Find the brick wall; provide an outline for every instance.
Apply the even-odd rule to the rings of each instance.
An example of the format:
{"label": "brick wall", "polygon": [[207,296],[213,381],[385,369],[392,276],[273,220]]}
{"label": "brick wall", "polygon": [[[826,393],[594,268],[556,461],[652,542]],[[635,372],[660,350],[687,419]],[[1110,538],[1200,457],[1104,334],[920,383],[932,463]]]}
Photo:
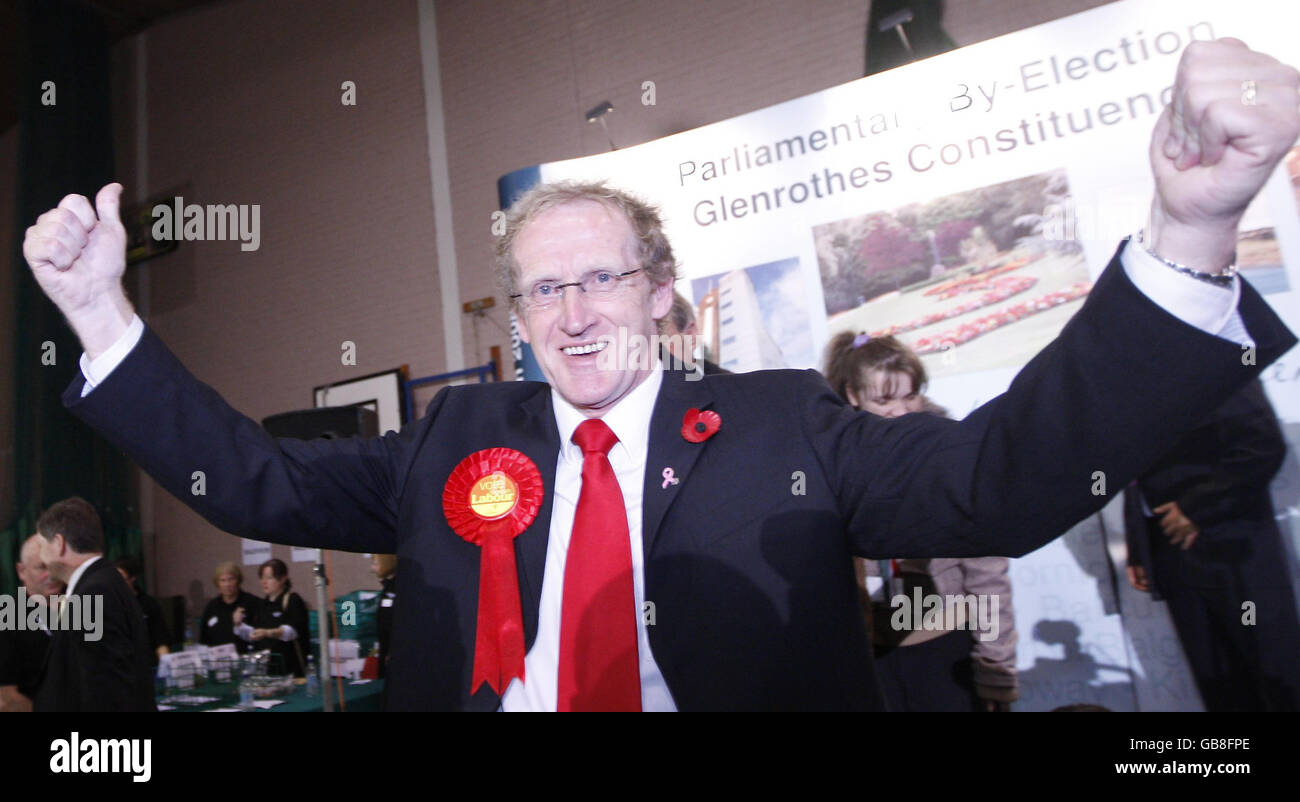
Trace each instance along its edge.
{"label": "brick wall", "polygon": [[[182,242],[179,251],[148,263],[149,322],[193,372],[251,418],[312,406],[312,387],[408,364],[416,376],[444,370],[418,38],[413,2],[368,3],[334,0],[243,0],[168,19],[147,34],[148,191],[155,194],[183,186],[186,203],[260,204],[261,240],[258,251],[243,252],[237,242]],[[209,575],[215,562],[239,558],[239,542],[204,522],[160,488],[152,493],[152,550],[161,594],[185,594],[193,606],[213,593]],[[336,591],[377,586],[359,554],[334,556]],[[314,608],[308,565],[295,564],[290,572],[298,589]],[[129,141],[121,150],[124,183],[135,173]],[[357,106],[342,105],[342,81],[356,83]],[[357,366],[343,366],[341,343],[356,343]],[[274,555],[289,561],[289,549],[276,545]],[[123,117],[133,107],[129,96],[122,98]],[[131,64],[130,54],[119,54],[119,63]]]}

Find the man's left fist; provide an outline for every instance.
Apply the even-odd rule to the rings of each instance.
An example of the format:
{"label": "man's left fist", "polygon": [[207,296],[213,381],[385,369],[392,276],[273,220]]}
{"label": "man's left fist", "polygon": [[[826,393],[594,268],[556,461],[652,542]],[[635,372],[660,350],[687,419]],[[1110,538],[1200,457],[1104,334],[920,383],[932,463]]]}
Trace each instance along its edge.
{"label": "man's left fist", "polygon": [[1219,270],[1231,260],[1237,226],[1245,209],[1300,134],[1300,72],[1267,55],[1253,51],[1238,39],[1226,38],[1211,42],[1192,42],[1185,50],[1179,64],[1171,102],[1157,122],[1149,152],[1156,182],[1151,231],[1153,249],[1163,257],[1201,269]]}

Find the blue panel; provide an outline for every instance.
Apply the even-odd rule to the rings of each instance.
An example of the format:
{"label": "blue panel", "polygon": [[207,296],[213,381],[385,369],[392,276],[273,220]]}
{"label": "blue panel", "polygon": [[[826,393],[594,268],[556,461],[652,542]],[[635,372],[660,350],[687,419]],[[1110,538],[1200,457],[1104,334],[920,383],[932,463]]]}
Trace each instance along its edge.
{"label": "blue panel", "polygon": [[529,189],[541,182],[541,171],[539,166],[532,166],[519,169],[504,175],[498,179],[498,186],[499,202],[501,209],[506,209],[519,197]]}
{"label": "blue panel", "polygon": [[[541,181],[541,171],[539,166],[532,166],[516,170],[499,178],[498,183],[499,204],[502,209],[506,209],[523,194]],[[523,380],[542,381],[546,380],[529,345],[520,341],[517,345],[522,357],[516,361],[516,372],[522,371]],[[515,329],[519,324],[512,314],[512,341],[517,335]]]}

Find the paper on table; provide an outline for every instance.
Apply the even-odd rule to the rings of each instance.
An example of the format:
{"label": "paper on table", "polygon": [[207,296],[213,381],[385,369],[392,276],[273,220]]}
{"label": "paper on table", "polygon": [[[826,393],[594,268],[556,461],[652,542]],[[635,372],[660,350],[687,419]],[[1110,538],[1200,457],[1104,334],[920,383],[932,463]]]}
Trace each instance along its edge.
{"label": "paper on table", "polygon": [[219,701],[219,697],[194,695],[177,695],[169,697],[171,703],[183,705],[199,705],[211,703]]}
{"label": "paper on table", "polygon": [[269,709],[281,704],[285,703],[285,700],[254,700],[253,705],[260,709]]}

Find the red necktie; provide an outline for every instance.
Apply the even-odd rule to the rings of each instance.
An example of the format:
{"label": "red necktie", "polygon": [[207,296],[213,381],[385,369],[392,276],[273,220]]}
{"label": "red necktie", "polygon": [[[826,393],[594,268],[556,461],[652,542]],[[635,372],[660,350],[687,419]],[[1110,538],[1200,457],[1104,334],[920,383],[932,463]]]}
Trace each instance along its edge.
{"label": "red necktie", "polygon": [[623,496],[607,454],[618,438],[602,420],[589,418],[577,427],[571,440],[583,450],[582,483],[567,555],[563,591],[557,706],[559,711],[640,711],[641,703],[635,602],[629,532]]}

